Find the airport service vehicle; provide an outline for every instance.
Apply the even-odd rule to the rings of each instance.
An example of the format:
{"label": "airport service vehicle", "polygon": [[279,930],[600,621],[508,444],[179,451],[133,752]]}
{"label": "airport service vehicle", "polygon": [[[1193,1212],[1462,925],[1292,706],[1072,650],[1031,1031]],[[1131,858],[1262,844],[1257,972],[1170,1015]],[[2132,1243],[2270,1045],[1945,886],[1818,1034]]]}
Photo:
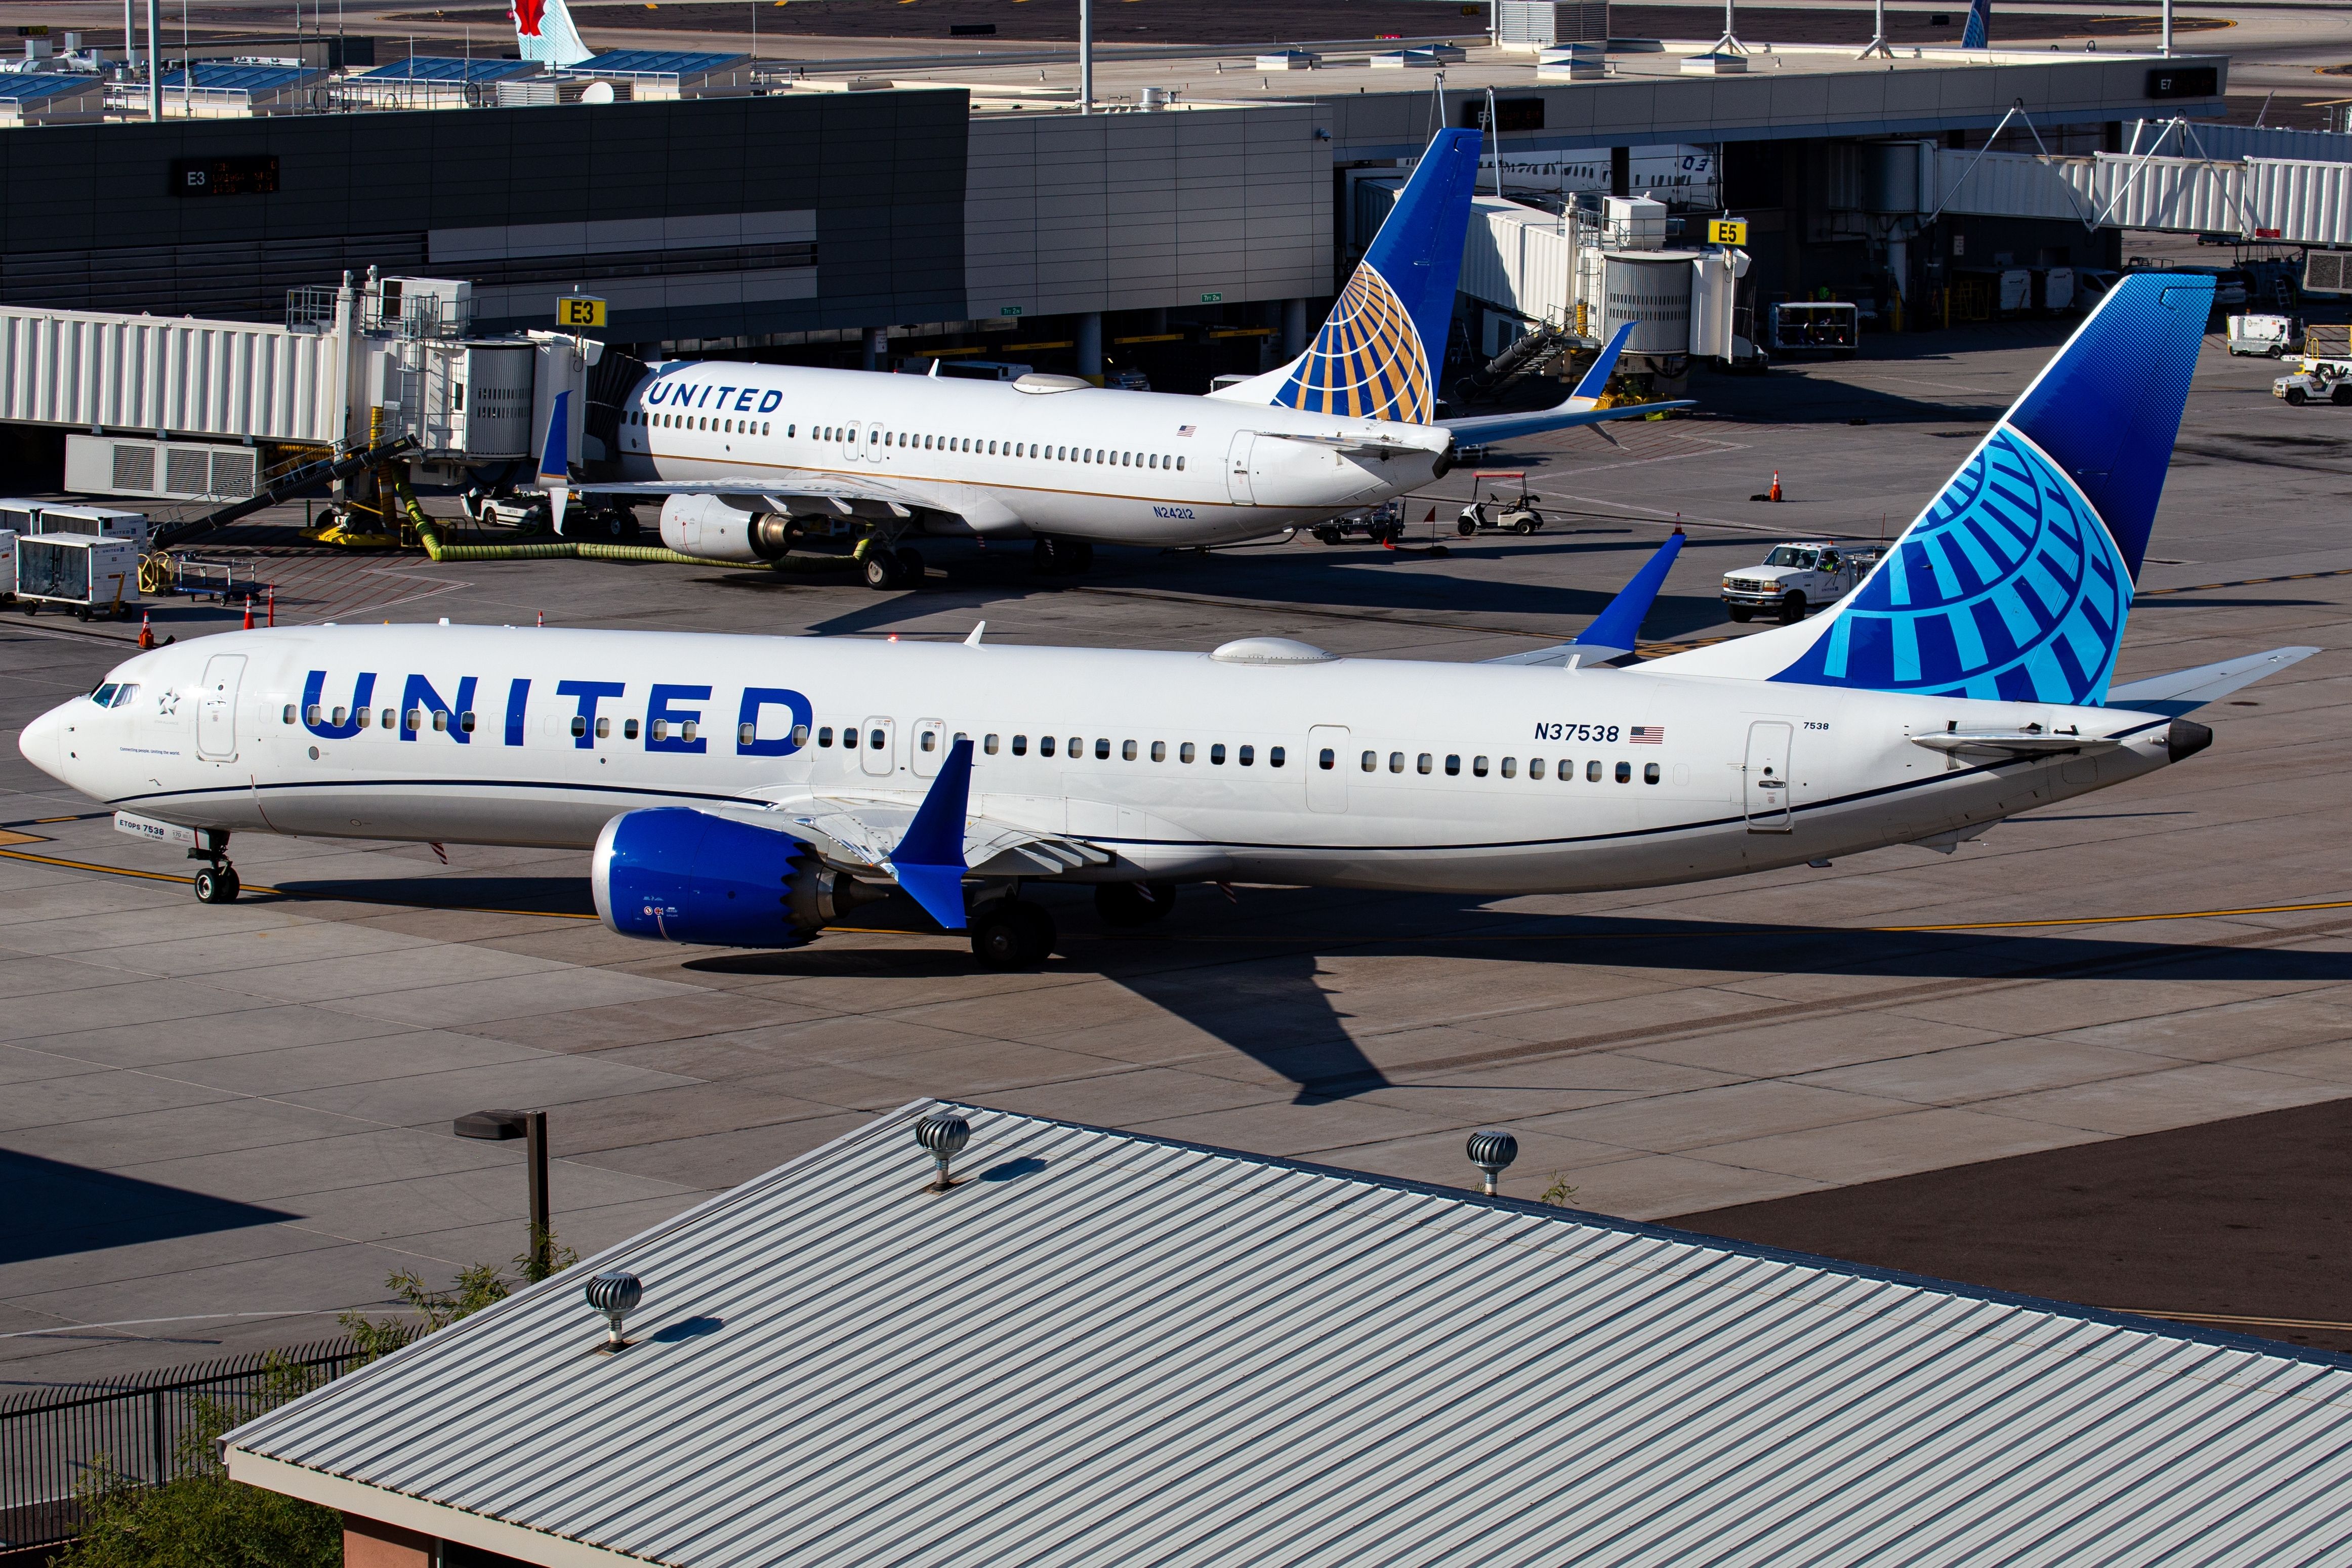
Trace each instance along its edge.
{"label": "airport service vehicle", "polygon": [[[1528,492],[1524,470],[1482,470],[1475,473],[1473,497],[1457,516],[1457,533],[1466,537],[1481,531],[1509,531],[1526,535],[1538,531],[1546,521],[1536,508],[1541,498]],[[1513,488],[1507,495],[1506,485]]]}
{"label": "airport service vehicle", "polygon": [[1475,664],[1339,658],[1285,637],[1244,637],[1209,654],[988,646],[979,626],[963,644],[450,626],[319,626],[220,634],[141,654],[20,731],[21,752],[45,773],[117,809],[121,826],[204,860],[200,897],[235,897],[230,837],[249,833],[583,848],[599,914],[614,931],[652,941],[790,949],[895,888],[992,966],[1035,963],[1055,939],[1032,883],[1091,884],[1108,919],[1139,923],[1165,912],[1175,883],[1230,879],[1486,895],[1581,891],[1704,880],[1908,843],[1947,850],[2008,816],[2140,776],[2203,750],[2212,732],[2182,715],[2316,650],[2289,647],[2111,688],[2111,677],[2208,311],[2210,279],[2131,278],[2101,304],[1853,594],[1812,620],[1618,669],[1683,542],[1672,535],[1604,612],[1568,644]]}
{"label": "airport service vehicle", "polygon": [[1841,600],[1859,585],[1880,557],[1876,550],[1857,550],[1827,542],[1788,542],[1773,546],[1761,564],[1727,574],[1722,579],[1721,598],[1732,621],[1745,623],[1761,611],[1789,622],[1801,621],[1810,611]]}
{"label": "airport service vehicle", "polygon": [[1402,500],[1391,500],[1375,507],[1366,508],[1315,526],[1312,535],[1326,545],[1339,545],[1350,537],[1360,537],[1374,544],[1393,544],[1405,539],[1407,525]]}
{"label": "airport service vehicle", "polygon": [[2301,406],[2316,402],[2352,406],[2352,363],[2324,360],[2306,360],[2305,368],[2275,378],[2272,387],[2273,395],[2284,399],[2290,406]]}
{"label": "airport service vehicle", "polygon": [[1439,420],[1434,405],[1482,142],[1477,131],[1440,131],[1311,346],[1290,363],[1200,397],[1097,387],[1076,376],[1024,374],[1003,382],[720,362],[661,363],[626,395],[618,420],[616,479],[572,475],[566,443],[568,393],[558,395],[538,478],[561,532],[568,497],[663,500],[663,542],[682,554],[745,563],[781,556],[804,517],[856,518],[875,543],[862,553],[869,586],[902,586],[914,536],[1199,546],[1234,542],[1314,525],[1414,490],[1450,470],[1460,447],[1653,413],[1688,402],[1601,409],[1599,399],[1633,324],[1623,326],[1569,397],[1552,409]]}
{"label": "airport service vehicle", "polygon": [[2292,317],[2274,314],[2232,315],[2227,318],[2228,352],[2234,356],[2263,356],[2275,358],[2302,350],[2305,333]]}

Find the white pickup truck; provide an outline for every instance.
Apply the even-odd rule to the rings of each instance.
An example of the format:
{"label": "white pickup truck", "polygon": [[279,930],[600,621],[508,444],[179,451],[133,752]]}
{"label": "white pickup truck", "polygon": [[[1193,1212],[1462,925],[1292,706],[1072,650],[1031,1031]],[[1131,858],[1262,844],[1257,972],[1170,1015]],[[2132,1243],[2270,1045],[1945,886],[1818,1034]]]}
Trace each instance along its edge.
{"label": "white pickup truck", "polygon": [[1801,620],[1810,610],[1838,601],[1854,589],[1879,558],[1875,549],[1856,549],[1826,542],[1791,542],[1774,545],[1762,564],[1726,574],[1720,594],[1730,620],[1745,623],[1761,612],[1791,623]]}

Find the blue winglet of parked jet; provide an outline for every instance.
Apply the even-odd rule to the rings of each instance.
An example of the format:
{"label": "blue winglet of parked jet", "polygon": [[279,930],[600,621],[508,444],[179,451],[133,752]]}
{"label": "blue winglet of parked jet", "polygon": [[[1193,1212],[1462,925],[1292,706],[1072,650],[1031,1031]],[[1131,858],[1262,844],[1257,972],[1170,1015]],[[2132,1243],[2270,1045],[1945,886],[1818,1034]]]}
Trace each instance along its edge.
{"label": "blue winglet of parked jet", "polygon": [[1605,392],[1608,382],[1636,323],[1629,321],[1622,324],[1612,339],[1601,351],[1571,394],[1571,398],[1598,398]]}
{"label": "blue winglet of parked jet", "polygon": [[892,857],[889,867],[899,886],[946,930],[961,931],[966,925],[962,882],[968,869],[963,849],[971,769],[972,745],[967,737],[957,739],[932,785]]}
{"label": "blue winglet of parked jet", "polygon": [[1559,667],[1571,663],[1598,665],[1634,650],[1642,624],[1655,600],[1686,539],[1678,527],[1594,620],[1569,643],[1490,659],[1483,662],[1538,667]]}
{"label": "blue winglet of parked jet", "polygon": [[1648,416],[1666,410],[1696,406],[1695,400],[1682,400],[1601,408],[1597,406],[1636,323],[1623,323],[1601,349],[1572,393],[1555,407],[1521,413],[1448,417],[1435,422],[1454,433],[1457,447],[1490,445],[1494,442],[1573,427]]}
{"label": "blue winglet of parked jet", "polygon": [[1632,650],[1637,643],[1640,630],[1686,539],[1678,527],[1604,609],[1569,646],[1591,648],[1599,658],[1612,658]]}

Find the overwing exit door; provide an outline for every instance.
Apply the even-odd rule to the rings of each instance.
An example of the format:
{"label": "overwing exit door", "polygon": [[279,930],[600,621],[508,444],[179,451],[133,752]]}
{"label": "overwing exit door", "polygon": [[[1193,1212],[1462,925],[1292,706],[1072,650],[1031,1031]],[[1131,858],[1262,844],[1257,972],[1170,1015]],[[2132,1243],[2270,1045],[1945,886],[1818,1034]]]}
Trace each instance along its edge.
{"label": "overwing exit door", "polygon": [[1791,832],[1790,764],[1793,725],[1780,721],[1757,721],[1750,724],[1744,771],[1744,809],[1750,832]]}
{"label": "overwing exit door", "polygon": [[235,719],[241,674],[247,661],[245,656],[212,656],[206,662],[198,710],[198,754],[205,760],[234,761],[237,751]]}
{"label": "overwing exit door", "polygon": [[1307,803],[1311,811],[1321,813],[1344,813],[1348,810],[1349,729],[1343,726],[1317,726],[1310,728],[1308,743]]}

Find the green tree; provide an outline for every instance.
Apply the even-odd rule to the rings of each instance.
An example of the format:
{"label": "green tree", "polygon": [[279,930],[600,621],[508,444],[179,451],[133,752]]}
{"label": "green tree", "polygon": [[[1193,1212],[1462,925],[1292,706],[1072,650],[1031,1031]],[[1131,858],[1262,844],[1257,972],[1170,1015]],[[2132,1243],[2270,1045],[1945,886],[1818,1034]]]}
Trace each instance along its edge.
{"label": "green tree", "polygon": [[256,1393],[196,1403],[194,1422],[177,1448],[177,1478],[162,1486],[148,1486],[103,1459],[76,1492],[84,1516],[83,1534],[61,1553],[63,1568],[340,1568],[343,1530],[337,1511],[228,1479],[216,1442],[231,1427],[318,1384],[319,1371],[271,1361]]}
{"label": "green tree", "polygon": [[[231,1428],[314,1388],[325,1380],[321,1369],[299,1367],[272,1357],[266,1364],[259,1387],[250,1393],[196,1402],[192,1427],[179,1444],[174,1479],[153,1486],[101,1458],[76,1493],[84,1519],[83,1533],[58,1555],[58,1568],[341,1568],[343,1527],[338,1511],[229,1479],[219,1455],[218,1439]],[[369,1363],[506,1298],[515,1287],[494,1264],[462,1267],[450,1289],[434,1289],[411,1269],[393,1274],[386,1285],[411,1313],[380,1320],[348,1312],[338,1320]],[[577,1261],[577,1253],[537,1234],[513,1265],[525,1282],[534,1282]]]}

